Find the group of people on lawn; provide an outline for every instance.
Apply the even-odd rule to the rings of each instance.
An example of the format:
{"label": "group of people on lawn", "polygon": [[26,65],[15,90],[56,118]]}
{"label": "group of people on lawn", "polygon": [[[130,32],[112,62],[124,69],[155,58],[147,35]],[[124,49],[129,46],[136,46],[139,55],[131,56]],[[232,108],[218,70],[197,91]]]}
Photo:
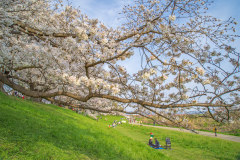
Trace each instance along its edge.
{"label": "group of people on lawn", "polygon": [[155,137],[154,141],[155,139],[155,143],[154,145],[152,139],[154,138],[150,137],[149,142],[149,144],[148,145],[152,147],[157,148],[162,147],[159,143],[159,142]]}

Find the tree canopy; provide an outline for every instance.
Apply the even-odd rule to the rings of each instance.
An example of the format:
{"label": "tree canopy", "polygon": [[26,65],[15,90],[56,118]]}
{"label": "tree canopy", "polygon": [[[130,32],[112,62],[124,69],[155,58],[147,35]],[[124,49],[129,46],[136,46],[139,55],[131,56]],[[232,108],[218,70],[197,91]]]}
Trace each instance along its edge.
{"label": "tree canopy", "polygon": [[[63,5],[61,1],[49,0],[9,0],[0,2],[0,82],[30,97],[39,98],[65,105],[108,113],[115,111],[129,113],[137,113],[146,117],[153,113],[177,124],[183,121],[176,116],[180,113],[187,113],[191,108],[204,116],[209,117],[219,122],[227,122],[240,109],[239,105],[240,99],[239,54],[232,45],[239,36],[234,34],[237,23],[233,17],[223,21],[207,14],[208,6],[212,4],[209,0],[137,0],[133,6],[124,6],[122,14],[125,18],[124,24],[116,28],[107,27],[97,19],[90,19],[78,9],[70,5]],[[140,56],[139,67],[134,74],[128,72],[119,62],[134,58]],[[123,106],[118,109],[117,104]]]}

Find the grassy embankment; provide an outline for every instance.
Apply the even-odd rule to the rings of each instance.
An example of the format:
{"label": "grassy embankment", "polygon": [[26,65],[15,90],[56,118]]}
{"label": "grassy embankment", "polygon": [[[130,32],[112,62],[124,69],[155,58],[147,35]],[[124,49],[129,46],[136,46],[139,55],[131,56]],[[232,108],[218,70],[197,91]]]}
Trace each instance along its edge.
{"label": "grassy embankment", "polygon": [[[129,124],[124,124],[120,125],[115,128],[108,128],[108,124],[112,123],[114,119],[118,120],[122,117],[111,116],[107,116],[107,122],[104,117],[97,122],[91,118],[80,115],[70,110],[64,109],[57,106],[40,104],[17,98],[6,96],[0,92],[0,160],[5,159],[58,159],[115,159],[169,159],[218,159],[236,159],[240,158],[240,143],[192,134],[155,128],[151,128],[140,126],[133,126]],[[165,137],[170,137],[172,142],[172,150],[156,150],[151,148],[147,145],[150,132],[153,132],[163,146]]]}

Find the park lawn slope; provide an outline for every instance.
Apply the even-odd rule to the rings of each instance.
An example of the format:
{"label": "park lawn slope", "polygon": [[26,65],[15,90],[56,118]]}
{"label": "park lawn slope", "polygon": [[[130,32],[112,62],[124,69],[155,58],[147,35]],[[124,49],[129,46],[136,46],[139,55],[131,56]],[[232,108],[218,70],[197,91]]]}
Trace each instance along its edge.
{"label": "park lawn slope", "polygon": [[162,153],[172,159],[183,160],[191,159],[192,160],[220,160],[218,159],[227,160],[240,160],[240,142],[235,142],[219,139],[220,138],[202,136],[194,133],[188,133],[179,131],[175,131],[164,129],[159,128],[147,127],[135,125],[131,126],[132,125],[128,125],[121,128],[121,129],[117,128],[122,134],[129,135],[133,140],[138,141],[145,142],[146,144],[146,139],[149,139],[150,132],[154,133],[154,137],[158,139],[161,145],[165,146],[165,138],[170,136],[172,145],[172,150],[161,150],[161,154]]}
{"label": "park lawn slope", "polygon": [[[115,120],[119,120],[123,117],[115,116],[108,116],[104,117],[97,122],[91,118],[76,113],[70,110],[64,109],[57,106],[36,103],[29,101],[20,99],[15,97],[7,96],[0,92],[0,159],[63,159],[115,159],[113,160],[122,159],[144,159],[204,159],[227,159],[232,160],[240,158],[240,143],[223,140],[215,138],[202,136],[194,134],[167,130],[156,128],[152,128],[127,124],[123,124],[113,128],[107,127]],[[170,136],[172,143],[172,150],[156,150],[151,148],[147,145],[150,131],[154,133],[154,137],[158,138],[160,144],[164,145],[164,139]]]}
{"label": "park lawn slope", "polygon": [[70,110],[64,109],[57,106],[36,103],[29,101],[20,99],[15,97],[7,96],[0,92],[0,159],[17,159],[15,160],[24,159],[78,159],[116,159],[149,159],[153,158],[170,159],[162,153],[147,146],[146,144],[139,141],[135,141],[131,138],[120,134],[117,130],[110,128],[104,123],[98,122],[89,117],[87,117],[78,114]]}

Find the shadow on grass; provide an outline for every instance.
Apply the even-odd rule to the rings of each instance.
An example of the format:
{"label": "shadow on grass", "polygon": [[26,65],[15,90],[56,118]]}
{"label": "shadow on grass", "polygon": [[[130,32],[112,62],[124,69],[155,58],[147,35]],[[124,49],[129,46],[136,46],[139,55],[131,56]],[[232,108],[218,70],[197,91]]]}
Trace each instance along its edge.
{"label": "shadow on grass", "polygon": [[240,153],[236,156],[236,160],[240,160]]}

